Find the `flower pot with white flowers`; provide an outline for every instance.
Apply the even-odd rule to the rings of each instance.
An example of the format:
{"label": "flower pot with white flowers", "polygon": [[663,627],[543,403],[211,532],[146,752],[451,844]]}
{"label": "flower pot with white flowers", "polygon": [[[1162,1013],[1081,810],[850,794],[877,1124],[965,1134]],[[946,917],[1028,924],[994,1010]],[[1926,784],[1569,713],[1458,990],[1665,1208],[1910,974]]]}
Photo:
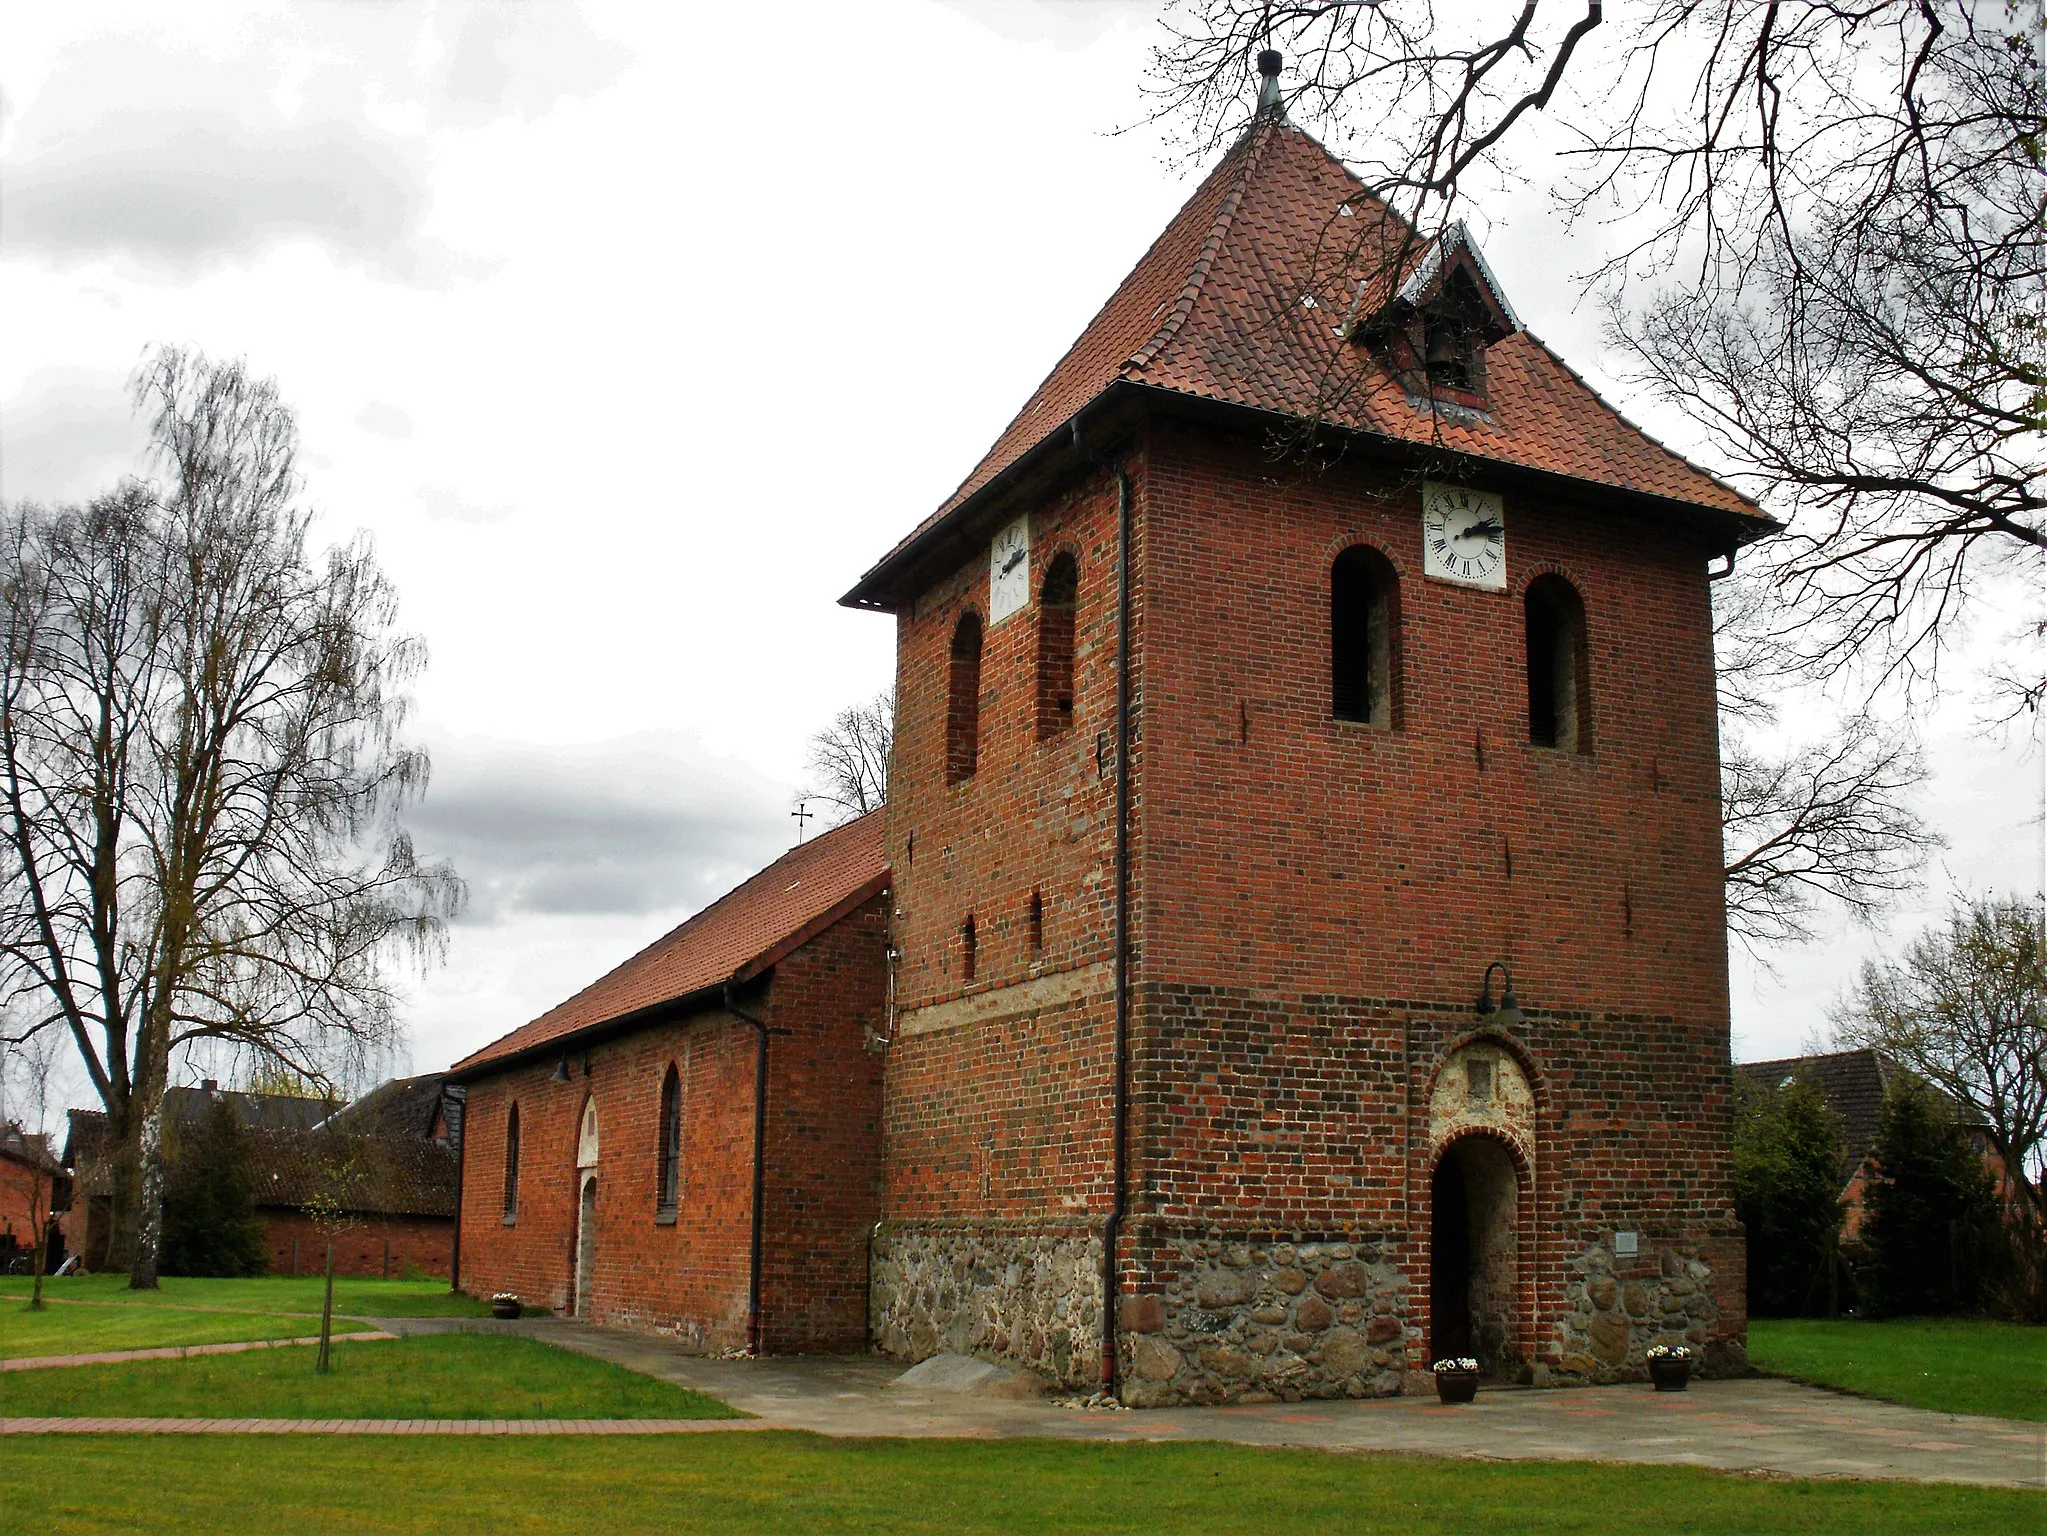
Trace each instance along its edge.
{"label": "flower pot with white flowers", "polygon": [[1693,1363],[1692,1351],[1686,1346],[1662,1344],[1651,1347],[1646,1353],[1649,1374],[1656,1390],[1660,1392],[1686,1390]]}
{"label": "flower pot with white flowers", "polygon": [[513,1320],[520,1317],[523,1309],[521,1300],[515,1293],[502,1292],[494,1294],[491,1300],[491,1311],[494,1318],[505,1320]]}
{"label": "flower pot with white flowers", "polygon": [[1449,1357],[1435,1361],[1432,1370],[1439,1401],[1444,1404],[1467,1404],[1474,1401],[1479,1381],[1479,1363],[1473,1357]]}

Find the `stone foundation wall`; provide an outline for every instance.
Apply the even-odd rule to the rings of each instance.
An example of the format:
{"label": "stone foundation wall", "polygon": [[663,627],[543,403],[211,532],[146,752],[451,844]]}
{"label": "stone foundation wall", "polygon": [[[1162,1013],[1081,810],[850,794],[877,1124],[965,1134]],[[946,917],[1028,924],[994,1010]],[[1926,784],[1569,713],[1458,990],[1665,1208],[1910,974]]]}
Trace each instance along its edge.
{"label": "stone foundation wall", "polygon": [[884,1223],[874,1234],[870,1288],[872,1338],[880,1352],[914,1361],[942,1352],[970,1354],[1021,1365],[1061,1385],[1084,1390],[1100,1383],[1101,1247],[1099,1229]]}
{"label": "stone foundation wall", "polygon": [[1421,1331],[1410,1324],[1409,1282],[1380,1242],[1293,1242],[1222,1238],[1145,1239],[1140,1290],[1124,1298],[1119,1315],[1124,1400],[1134,1406],[1385,1396],[1399,1393],[1407,1370],[1423,1368]]}
{"label": "stone foundation wall", "polygon": [[1606,1242],[1593,1242],[1568,1263],[1556,1369],[1563,1381],[1607,1382],[1646,1377],[1646,1351],[1657,1344],[1688,1345],[1694,1352],[1697,1372],[1707,1376],[1739,1375],[1747,1371],[1744,1318],[1724,1315],[1718,1294],[1727,1288],[1713,1261],[1719,1257],[1710,1238],[1704,1243],[1674,1242],[1635,1256],[1617,1258]]}

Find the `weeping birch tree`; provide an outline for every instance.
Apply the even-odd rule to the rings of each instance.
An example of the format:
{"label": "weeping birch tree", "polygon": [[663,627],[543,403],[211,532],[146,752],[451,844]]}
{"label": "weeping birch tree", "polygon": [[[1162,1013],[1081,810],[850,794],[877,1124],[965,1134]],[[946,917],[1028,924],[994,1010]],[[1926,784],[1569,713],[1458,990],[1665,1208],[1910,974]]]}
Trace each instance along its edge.
{"label": "weeping birch tree", "polygon": [[416,860],[402,812],[427,787],[427,757],[400,739],[424,648],[397,628],[396,596],[364,539],[316,554],[297,468],[297,423],[270,380],[190,350],[159,348],[137,373],[134,401],[150,422],[150,471],[83,507],[8,506],[0,523],[0,796],[6,797],[4,867],[0,867],[0,981],[19,1036],[55,1029],[67,1037],[106,1110],[114,1170],[114,1254],[139,1289],[155,1286],[163,1193],[163,1099],[183,1050],[207,1041],[321,1084],[333,1083],[397,1034],[397,963],[432,960],[464,890],[451,868]]}

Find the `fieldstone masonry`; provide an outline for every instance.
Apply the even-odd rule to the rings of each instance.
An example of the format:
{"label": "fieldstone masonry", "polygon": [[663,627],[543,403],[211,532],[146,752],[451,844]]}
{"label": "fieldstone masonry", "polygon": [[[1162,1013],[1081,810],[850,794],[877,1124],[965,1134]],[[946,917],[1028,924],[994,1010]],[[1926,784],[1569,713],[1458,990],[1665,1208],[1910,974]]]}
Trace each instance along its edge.
{"label": "fieldstone masonry", "polygon": [[1738,1375],[1746,1369],[1746,1355],[1739,1342],[1722,1337],[1714,1291],[1715,1269],[1696,1251],[1677,1246],[1618,1260],[1607,1243],[1591,1243],[1569,1265],[1565,1291],[1567,1306],[1561,1320],[1562,1347],[1555,1372],[1537,1367],[1538,1385],[1557,1379],[1599,1383],[1641,1378],[1646,1372],[1646,1350],[1658,1344],[1689,1345],[1699,1357],[1702,1375]]}
{"label": "fieldstone masonry", "polygon": [[885,1353],[918,1361],[940,1352],[972,1354],[1022,1365],[1061,1385],[1079,1388],[1098,1385],[1101,1290],[1100,1232],[1090,1229],[963,1228],[885,1223],[875,1232],[870,1287],[874,1346]]}
{"label": "fieldstone masonry", "polygon": [[1125,1401],[1136,1406],[1396,1395],[1421,1348],[1420,1331],[1409,1323],[1408,1281],[1374,1242],[1246,1241],[1222,1237],[1181,1242],[1156,1256],[1151,1273],[1173,1275],[1160,1289],[1124,1297],[1120,1314]]}

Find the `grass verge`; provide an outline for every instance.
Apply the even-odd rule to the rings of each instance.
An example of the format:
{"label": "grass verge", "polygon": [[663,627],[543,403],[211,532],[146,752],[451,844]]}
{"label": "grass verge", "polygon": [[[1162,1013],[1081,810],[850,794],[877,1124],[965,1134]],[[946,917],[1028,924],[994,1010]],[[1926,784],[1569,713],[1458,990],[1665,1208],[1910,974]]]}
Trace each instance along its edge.
{"label": "grass verge", "polygon": [[[45,1299],[117,1304],[124,1307],[205,1309],[319,1315],[325,1281],[319,1276],[266,1276],[242,1279],[164,1277],[157,1291],[130,1291],[124,1274],[99,1274],[45,1279]],[[488,1313],[488,1304],[450,1291],[446,1280],[431,1278],[389,1280],[337,1277],[335,1284],[335,1311],[355,1316],[478,1316]],[[31,1293],[29,1280],[11,1276],[0,1280],[0,1301],[26,1302]]]}
{"label": "grass verge", "polygon": [[1736,1536],[1832,1531],[1885,1536],[2033,1529],[2047,1509],[2047,1499],[2027,1491],[1885,1483],[1773,1481],[1669,1467],[1463,1461],[1265,1450],[1219,1445],[1093,1445],[1046,1441],[837,1440],[778,1433],[619,1440],[594,1438],[377,1440],[240,1437],[21,1437],[0,1441],[0,1487],[10,1488],[12,1528],[53,1534],[118,1531],[523,1533],[650,1532],[1034,1533],[1039,1532],[1245,1532],[1385,1526],[1411,1536],[1471,1536],[1475,1533],[1611,1533],[1618,1521],[1630,1531]]}
{"label": "grass verge", "polygon": [[2031,1421],[2047,1421],[2047,1329],[1964,1319],[1845,1320],[1773,1319],[1750,1321],[1749,1350],[1751,1361],[1762,1371],[1927,1409]]}
{"label": "grass verge", "polygon": [[[20,1302],[0,1298],[0,1359],[293,1337],[317,1333],[318,1318],[241,1313],[147,1308],[93,1309],[53,1302],[37,1313]],[[348,1331],[362,1325],[337,1323],[337,1331]]]}
{"label": "grass verge", "polygon": [[5,1399],[8,1416],[282,1418],[726,1418],[740,1415],[711,1397],[530,1339],[499,1335],[443,1335],[404,1340],[336,1344],[333,1371],[323,1376],[313,1372],[314,1352],[306,1348],[25,1372],[7,1378]]}
{"label": "grass verge", "polygon": [[[212,1279],[169,1277],[156,1292],[130,1292],[122,1275],[48,1278],[43,1311],[30,1311],[30,1282],[13,1276],[0,1281],[0,1358],[34,1356],[303,1336],[317,1333],[323,1281],[317,1278]],[[449,1294],[444,1280],[336,1279],[337,1332],[358,1329],[362,1317],[484,1315],[489,1307],[466,1296]]]}

